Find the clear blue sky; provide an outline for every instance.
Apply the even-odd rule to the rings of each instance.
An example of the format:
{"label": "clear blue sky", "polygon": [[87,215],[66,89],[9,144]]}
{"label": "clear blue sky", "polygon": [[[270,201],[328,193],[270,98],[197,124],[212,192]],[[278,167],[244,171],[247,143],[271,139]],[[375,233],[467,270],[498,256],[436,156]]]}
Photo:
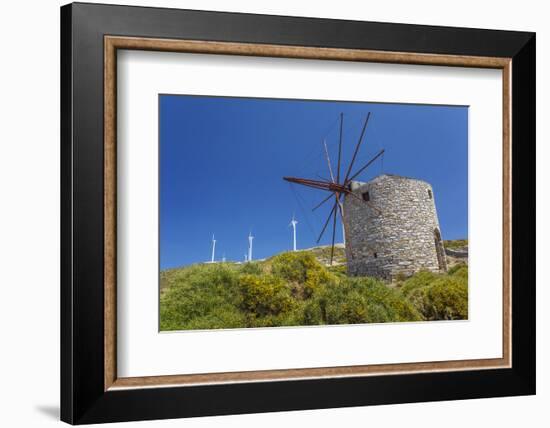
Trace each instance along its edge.
{"label": "clear blue sky", "polygon": [[[242,261],[247,250],[247,236],[250,230],[254,236],[254,259],[263,258],[290,249],[292,244],[289,223],[294,212],[298,221],[298,248],[315,247],[315,241],[330,208],[329,203],[312,214],[311,209],[325,196],[325,192],[289,184],[281,179],[285,175],[312,178],[329,177],[322,142],[326,138],[333,164],[337,158],[339,113],[344,112],[343,166],[347,168],[365,117],[370,110],[371,116],[360,154],[355,164],[357,169],[382,148],[386,150],[383,161],[377,161],[358,178],[364,182],[383,172],[424,179],[433,186],[443,239],[467,238],[468,116],[468,107],[264,99],[160,95],[159,105],[160,175],[160,268],[164,269],[210,260],[212,233],[217,239],[216,258]],[[320,244],[330,244],[330,233],[326,233]],[[338,229],[337,240],[341,241],[341,233]]]}

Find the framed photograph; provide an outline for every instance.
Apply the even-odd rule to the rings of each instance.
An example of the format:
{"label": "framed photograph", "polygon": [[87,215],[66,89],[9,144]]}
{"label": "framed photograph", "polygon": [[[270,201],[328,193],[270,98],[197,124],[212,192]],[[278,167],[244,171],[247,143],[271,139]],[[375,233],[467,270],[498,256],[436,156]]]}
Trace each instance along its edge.
{"label": "framed photograph", "polygon": [[61,153],[62,159],[61,420],[75,424],[535,394],[535,35],[531,33],[75,3],[61,8]]}

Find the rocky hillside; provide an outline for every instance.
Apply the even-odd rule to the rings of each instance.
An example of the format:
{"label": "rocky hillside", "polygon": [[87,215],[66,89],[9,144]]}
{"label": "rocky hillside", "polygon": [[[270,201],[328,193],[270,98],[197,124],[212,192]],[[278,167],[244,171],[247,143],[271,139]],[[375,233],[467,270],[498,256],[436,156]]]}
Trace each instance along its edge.
{"label": "rocky hillside", "polygon": [[464,264],[468,265],[468,240],[464,239],[462,240],[450,240],[444,241],[444,245],[446,254],[448,267],[451,268],[455,266]]}
{"label": "rocky hillside", "polygon": [[[330,266],[331,246],[327,245],[328,246],[320,246],[302,250],[299,250],[303,252],[308,252],[316,258],[318,262],[326,266]],[[346,261],[345,249],[344,244],[335,244],[334,252],[333,257],[333,261],[332,265],[335,266],[344,265]]]}

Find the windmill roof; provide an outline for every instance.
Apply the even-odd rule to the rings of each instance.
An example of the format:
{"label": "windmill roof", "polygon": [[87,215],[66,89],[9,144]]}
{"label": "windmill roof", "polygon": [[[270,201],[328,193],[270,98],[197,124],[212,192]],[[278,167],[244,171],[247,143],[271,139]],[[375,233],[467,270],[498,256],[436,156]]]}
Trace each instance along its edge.
{"label": "windmill roof", "polygon": [[361,185],[376,182],[386,178],[398,179],[409,180],[419,181],[427,184],[430,185],[427,181],[421,179],[395,174],[385,173],[383,173],[379,175],[368,181],[364,182],[355,182]]}

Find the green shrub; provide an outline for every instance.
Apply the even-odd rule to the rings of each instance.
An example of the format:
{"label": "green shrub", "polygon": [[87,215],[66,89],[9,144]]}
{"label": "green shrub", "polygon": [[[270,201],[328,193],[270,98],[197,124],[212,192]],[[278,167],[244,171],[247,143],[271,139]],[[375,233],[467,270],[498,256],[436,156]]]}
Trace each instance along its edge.
{"label": "green shrub", "polygon": [[318,269],[322,267],[310,253],[302,252],[287,252],[277,255],[271,259],[271,270],[273,274],[289,281],[302,283],[306,281],[308,272],[309,270]]}
{"label": "green shrub", "polygon": [[327,269],[330,272],[339,275],[347,275],[347,265],[345,264],[339,264],[341,265],[328,266]]}
{"label": "green shrub", "polygon": [[294,285],[293,289],[296,297],[303,298],[309,298],[322,285],[334,280],[334,276],[322,265],[318,261],[311,253],[305,252],[287,252],[276,256],[271,259],[271,270],[272,274],[285,280]]}
{"label": "green shrub", "polygon": [[268,274],[264,275],[242,274],[239,278],[239,283],[242,300],[241,306],[245,311],[249,312],[255,317],[260,317],[280,314],[282,312],[286,312],[292,309],[293,303],[290,287],[280,278]]}
{"label": "green shrub", "polygon": [[420,271],[415,274],[408,279],[403,282],[400,291],[406,296],[408,296],[412,290],[429,285],[436,279],[437,279],[439,275],[429,271]]}
{"label": "green shrub", "polygon": [[246,318],[246,327],[267,327],[290,326],[296,326],[303,325],[302,318],[303,320],[304,302],[294,300],[292,306],[286,311],[275,314],[270,314],[262,316],[258,316],[251,312],[247,313]]}
{"label": "green shrub", "polygon": [[382,322],[413,321],[423,320],[421,314],[396,290],[390,288],[380,281],[372,278],[350,278],[324,287],[305,308],[303,322],[305,324],[348,324]]}
{"label": "green shrub", "polygon": [[401,290],[403,294],[427,320],[443,320],[468,319],[468,289],[467,266],[463,266],[458,269],[454,270],[452,274],[440,275],[427,272],[422,272],[418,273],[405,282]]}
{"label": "green shrub", "polygon": [[262,262],[249,262],[242,265],[241,264],[240,272],[242,273],[259,275],[263,273],[263,267],[261,263]]}
{"label": "green shrub", "polygon": [[466,280],[467,282],[468,278],[468,265],[464,263],[460,263],[448,269],[448,274],[453,276],[462,278]]}
{"label": "green shrub", "polygon": [[398,272],[393,279],[393,281],[397,283],[397,284],[401,284],[402,283],[407,279],[406,275],[402,272]]}
{"label": "green shrub", "polygon": [[200,324],[201,328],[213,328],[228,327],[223,323],[228,322],[232,326],[238,324],[240,315],[238,309],[241,299],[238,286],[238,276],[234,269],[221,264],[199,265],[190,267],[173,274],[171,278],[170,286],[165,288],[161,295],[160,308],[160,330],[170,330],[200,328],[195,326]]}
{"label": "green shrub", "polygon": [[[185,325],[185,329],[195,330],[202,329],[218,329],[241,328],[246,324],[246,316],[234,306],[225,306],[220,308],[215,312],[211,312],[206,315],[189,320]],[[182,329],[177,327],[174,329]]]}

